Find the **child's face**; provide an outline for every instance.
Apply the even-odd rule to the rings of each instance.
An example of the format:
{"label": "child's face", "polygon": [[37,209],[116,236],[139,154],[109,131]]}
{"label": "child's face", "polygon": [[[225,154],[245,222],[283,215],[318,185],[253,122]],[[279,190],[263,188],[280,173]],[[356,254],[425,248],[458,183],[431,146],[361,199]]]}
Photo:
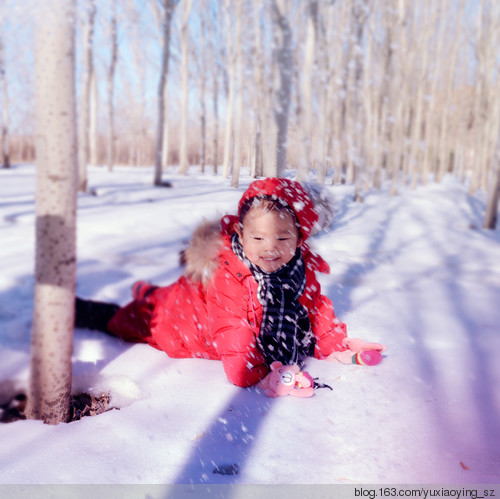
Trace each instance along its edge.
{"label": "child's face", "polygon": [[266,212],[257,207],[250,210],[243,219],[243,228],[237,227],[236,231],[240,238],[245,254],[250,261],[268,273],[274,272],[291,260],[295,254],[297,248],[302,245],[302,240],[295,224],[296,222],[292,214],[285,211],[270,211]]}

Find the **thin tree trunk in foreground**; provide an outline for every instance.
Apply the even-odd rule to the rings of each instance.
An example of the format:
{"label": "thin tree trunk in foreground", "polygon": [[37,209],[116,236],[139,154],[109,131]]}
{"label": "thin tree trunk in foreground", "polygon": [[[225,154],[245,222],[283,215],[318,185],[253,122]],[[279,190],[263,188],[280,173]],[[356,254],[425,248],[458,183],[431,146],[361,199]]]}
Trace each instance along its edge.
{"label": "thin tree trunk in foreground", "polygon": [[27,405],[27,418],[40,419],[50,424],[68,421],[70,414],[71,367],[74,315],[74,300],[76,273],[76,191],[78,176],[77,163],[74,64],[74,0],[40,0],[37,5],[45,15],[37,17],[35,65],[36,79],[36,143],[37,155],[35,288],[31,353],[30,384]]}

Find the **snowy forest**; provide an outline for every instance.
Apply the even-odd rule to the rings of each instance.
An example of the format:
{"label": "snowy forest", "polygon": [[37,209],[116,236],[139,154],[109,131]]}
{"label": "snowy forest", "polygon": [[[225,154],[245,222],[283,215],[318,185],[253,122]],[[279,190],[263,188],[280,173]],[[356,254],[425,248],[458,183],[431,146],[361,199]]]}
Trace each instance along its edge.
{"label": "snowy forest", "polygon": [[[306,178],[311,170],[321,184],[329,174],[333,182],[356,182],[356,196],[390,178],[394,194],[402,183],[414,187],[450,172],[468,184],[469,192],[490,187],[497,170],[494,159],[500,127],[499,38],[500,6],[493,0],[342,0],[148,0],[77,1],[74,24],[80,165],[80,189],[85,189],[85,165],[156,165],[155,182],[161,182],[161,171],[178,164],[184,174],[190,164],[220,172],[237,186],[241,167],[257,175],[272,175],[294,167],[299,180]],[[33,21],[38,16],[48,16],[34,2],[4,0],[0,12],[0,72],[3,163],[34,160],[34,128]]]}
{"label": "snowy forest", "polygon": [[[361,484],[490,484],[497,497],[500,472],[500,366],[498,362],[500,311],[500,233],[497,225],[500,189],[500,1],[489,0],[0,0],[0,348],[0,497],[3,484]],[[202,359],[173,359],[158,350],[74,326],[75,295],[125,306],[138,279],[166,287],[182,274],[179,257],[200,221],[235,212],[240,195],[256,177],[284,177],[313,185],[321,200],[335,207],[312,238],[312,245],[331,266],[331,274],[320,276],[322,292],[329,297],[350,335],[386,345],[382,362],[377,366],[344,365],[311,358],[306,368],[325,385],[309,399],[266,398],[258,388],[243,389],[226,381],[220,363]],[[75,397],[87,397],[79,409]]]}

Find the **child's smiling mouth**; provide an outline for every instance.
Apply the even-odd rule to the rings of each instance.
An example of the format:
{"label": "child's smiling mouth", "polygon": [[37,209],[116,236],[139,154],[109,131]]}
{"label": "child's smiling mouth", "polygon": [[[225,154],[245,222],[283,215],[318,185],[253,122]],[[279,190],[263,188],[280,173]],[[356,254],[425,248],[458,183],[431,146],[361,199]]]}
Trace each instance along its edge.
{"label": "child's smiling mouth", "polygon": [[278,256],[264,256],[260,257],[262,261],[269,262],[275,262],[279,260],[281,258]]}

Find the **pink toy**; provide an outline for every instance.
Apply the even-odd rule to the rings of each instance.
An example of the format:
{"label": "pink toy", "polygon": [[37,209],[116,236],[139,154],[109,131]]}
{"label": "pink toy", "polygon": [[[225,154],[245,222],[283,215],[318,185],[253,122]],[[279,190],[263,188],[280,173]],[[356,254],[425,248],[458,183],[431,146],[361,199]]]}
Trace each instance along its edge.
{"label": "pink toy", "polygon": [[328,361],[335,361],[340,362],[344,364],[353,364],[369,366],[373,366],[379,364],[383,359],[382,353],[380,352],[384,350],[377,349],[373,349],[357,351],[347,350],[339,352],[334,352],[330,354],[327,358]]}
{"label": "pink toy", "polygon": [[314,393],[314,382],[311,377],[307,372],[301,372],[298,366],[294,365],[283,365],[280,361],[276,361],[271,364],[271,371],[258,385],[264,392],[267,396],[272,397],[291,395],[297,397],[311,397]]}
{"label": "pink toy", "polygon": [[362,365],[371,366],[379,364],[382,360],[382,356],[379,350],[365,350],[353,355],[352,358],[352,363],[355,364]]}

